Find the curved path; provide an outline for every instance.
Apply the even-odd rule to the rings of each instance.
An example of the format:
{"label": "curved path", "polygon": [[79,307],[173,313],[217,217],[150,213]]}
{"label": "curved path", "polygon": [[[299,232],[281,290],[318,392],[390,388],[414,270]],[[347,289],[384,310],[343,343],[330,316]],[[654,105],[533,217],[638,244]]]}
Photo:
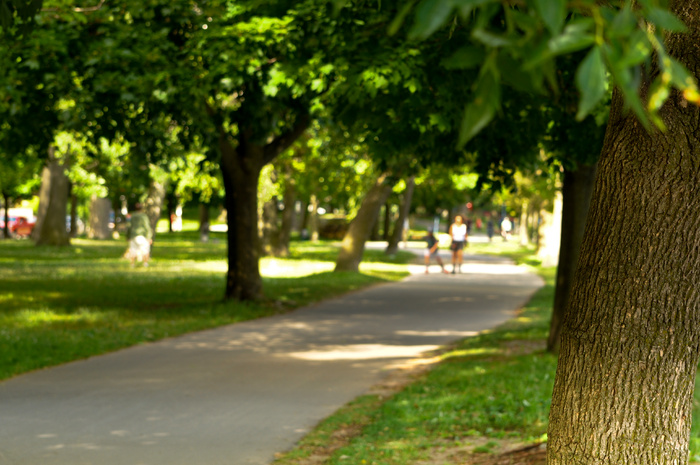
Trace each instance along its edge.
{"label": "curved path", "polygon": [[450,275],[423,273],[424,266],[413,266],[414,275],[401,282],[377,286],[297,310],[293,313],[186,335],[32,373],[0,383],[0,465],[262,465],[271,463],[275,452],[287,450],[323,418],[382,380],[393,367],[439,346],[492,327],[510,318],[542,283],[540,279],[498,259],[468,256],[462,274]]}

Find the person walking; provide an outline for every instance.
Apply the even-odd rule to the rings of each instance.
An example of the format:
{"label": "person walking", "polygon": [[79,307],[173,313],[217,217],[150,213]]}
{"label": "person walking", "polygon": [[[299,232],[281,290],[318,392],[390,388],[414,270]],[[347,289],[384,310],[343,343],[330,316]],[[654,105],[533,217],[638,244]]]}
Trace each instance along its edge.
{"label": "person walking", "polygon": [[137,260],[144,265],[142,266],[148,267],[148,263],[150,259],[150,250],[153,239],[153,234],[149,218],[142,210],[142,205],[138,202],[135,206],[135,211],[131,216],[127,237],[129,242],[128,253],[132,268]]}
{"label": "person walking", "polygon": [[449,229],[449,233],[452,240],[450,248],[452,252],[452,274],[455,274],[457,270],[461,273],[461,266],[463,259],[463,249],[467,240],[467,226],[464,222],[462,215],[456,215],[453,223]]}
{"label": "person walking", "polygon": [[429,229],[428,234],[426,238],[427,245],[427,249],[425,252],[425,267],[426,265],[425,273],[428,274],[429,270],[430,258],[435,257],[442,270],[443,273],[448,273],[441,258],[438,253],[439,244],[437,239],[433,233],[433,229]]}

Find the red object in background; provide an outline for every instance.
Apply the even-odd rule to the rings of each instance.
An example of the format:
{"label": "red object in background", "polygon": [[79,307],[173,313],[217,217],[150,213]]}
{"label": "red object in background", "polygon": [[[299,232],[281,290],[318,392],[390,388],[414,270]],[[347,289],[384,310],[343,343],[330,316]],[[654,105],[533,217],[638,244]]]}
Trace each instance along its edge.
{"label": "red object in background", "polygon": [[[10,234],[21,237],[25,237],[30,235],[35,225],[35,221],[31,221],[24,217],[12,217],[12,215],[9,219],[9,230]],[[0,218],[0,235],[4,229],[5,225],[4,222],[4,218]]]}

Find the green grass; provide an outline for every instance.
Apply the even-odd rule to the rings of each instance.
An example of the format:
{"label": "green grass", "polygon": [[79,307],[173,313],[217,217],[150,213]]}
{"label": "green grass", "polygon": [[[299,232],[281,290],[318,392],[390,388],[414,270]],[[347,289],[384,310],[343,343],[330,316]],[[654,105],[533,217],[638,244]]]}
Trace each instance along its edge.
{"label": "green grass", "polygon": [[552,302],[555,269],[541,270],[547,286],[538,291],[517,317],[495,329],[461,341],[440,354],[441,361],[426,374],[386,400],[377,395],[363,396],[326,420],[291,452],[278,460],[277,465],[304,463],[304,459],[325,448],[338,434],[333,431],[362,431],[344,444],[339,445],[324,463],[337,465],[350,463],[384,465],[399,465],[427,459],[435,450],[447,447],[461,447],[473,453],[494,453],[504,443],[538,441],[545,435],[556,366],[556,357],[544,352],[544,341],[547,335]]}
{"label": "green grass", "polygon": [[[381,251],[368,251],[360,273],[331,273],[338,248],[326,243],[294,243],[290,259],[262,259],[261,270],[266,301],[254,303],[222,302],[227,266],[225,236],[214,233],[210,242],[202,244],[194,231],[173,234],[160,234],[153,250],[153,259],[149,268],[132,268],[122,257],[126,247],[125,241],[96,241],[76,238],[70,248],[36,247],[29,241],[0,240],[0,380],[21,373],[171,336],[284,312],[299,306],[374,284],[403,278],[408,274],[404,264],[414,258],[406,252],[389,260]],[[275,273],[285,269],[284,277]]]}

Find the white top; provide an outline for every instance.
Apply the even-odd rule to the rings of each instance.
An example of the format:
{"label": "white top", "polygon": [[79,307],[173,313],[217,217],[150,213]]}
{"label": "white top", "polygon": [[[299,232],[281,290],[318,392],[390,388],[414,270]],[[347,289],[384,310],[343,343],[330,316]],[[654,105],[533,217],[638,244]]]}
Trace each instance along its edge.
{"label": "white top", "polygon": [[467,225],[463,224],[459,225],[453,224],[451,228],[452,236],[452,241],[463,242],[466,240],[467,229]]}

